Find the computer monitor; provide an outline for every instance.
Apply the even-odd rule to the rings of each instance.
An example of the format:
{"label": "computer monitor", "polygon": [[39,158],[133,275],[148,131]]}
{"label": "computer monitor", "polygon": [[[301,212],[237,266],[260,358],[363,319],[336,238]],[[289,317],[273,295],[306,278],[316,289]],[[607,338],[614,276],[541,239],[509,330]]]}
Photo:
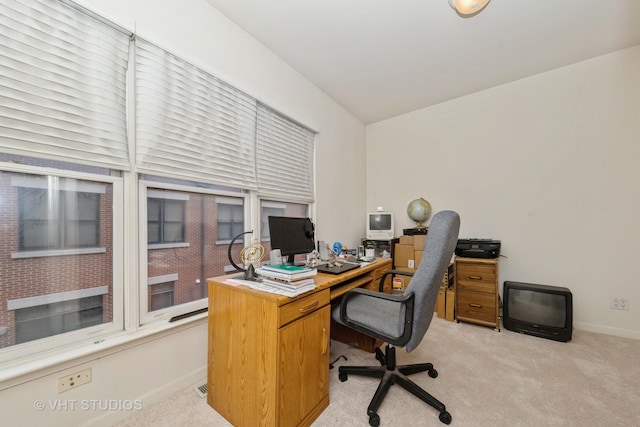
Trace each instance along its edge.
{"label": "computer monitor", "polygon": [[271,249],[280,249],[282,257],[288,257],[287,263],[294,264],[295,255],[310,253],[315,249],[314,234],[314,226],[309,218],[290,217],[278,216],[268,216],[271,245]]}
{"label": "computer monitor", "polygon": [[366,238],[372,240],[386,240],[394,238],[394,222],[393,213],[389,212],[371,212],[367,213],[366,232]]}

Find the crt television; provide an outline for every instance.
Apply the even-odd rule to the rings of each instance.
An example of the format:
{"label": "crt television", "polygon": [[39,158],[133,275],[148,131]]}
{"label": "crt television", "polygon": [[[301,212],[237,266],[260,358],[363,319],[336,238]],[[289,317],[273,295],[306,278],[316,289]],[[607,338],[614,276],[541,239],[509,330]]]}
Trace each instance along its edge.
{"label": "crt television", "polygon": [[544,338],[565,342],[571,340],[572,334],[572,293],[568,288],[510,281],[505,281],[503,287],[503,324],[506,329]]}
{"label": "crt television", "polygon": [[281,255],[288,257],[287,263],[293,264],[295,259],[295,255],[310,253],[315,249],[314,234],[314,226],[311,220],[308,218],[277,216],[269,216],[268,219],[271,245],[271,249],[280,249]]}
{"label": "crt television", "polygon": [[393,213],[389,212],[372,212],[367,214],[366,221],[366,239],[375,240],[386,240],[394,238],[394,220]]}

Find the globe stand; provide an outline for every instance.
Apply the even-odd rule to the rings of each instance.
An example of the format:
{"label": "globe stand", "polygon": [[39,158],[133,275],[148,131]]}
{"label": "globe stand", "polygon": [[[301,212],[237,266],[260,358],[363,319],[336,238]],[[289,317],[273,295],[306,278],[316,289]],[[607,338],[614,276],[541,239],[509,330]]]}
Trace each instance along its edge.
{"label": "globe stand", "polygon": [[244,271],[243,280],[252,280],[250,281],[256,280],[258,276],[255,271],[254,265],[250,264],[248,268]]}

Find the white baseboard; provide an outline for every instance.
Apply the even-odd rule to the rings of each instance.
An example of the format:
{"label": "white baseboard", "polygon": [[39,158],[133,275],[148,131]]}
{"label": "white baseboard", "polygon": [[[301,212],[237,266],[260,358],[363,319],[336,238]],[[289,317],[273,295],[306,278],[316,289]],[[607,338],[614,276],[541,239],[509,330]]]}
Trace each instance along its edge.
{"label": "white baseboard", "polygon": [[599,333],[621,337],[627,338],[636,339],[640,340],[640,331],[636,330],[624,329],[592,324],[581,322],[573,322],[575,329],[591,332]]}

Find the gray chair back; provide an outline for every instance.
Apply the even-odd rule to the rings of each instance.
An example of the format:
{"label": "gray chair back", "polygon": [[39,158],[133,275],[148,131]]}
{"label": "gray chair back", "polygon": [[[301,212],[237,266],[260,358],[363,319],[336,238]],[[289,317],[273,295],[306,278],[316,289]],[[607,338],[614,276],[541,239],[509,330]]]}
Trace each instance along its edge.
{"label": "gray chair back", "polygon": [[429,226],[422,259],[418,268],[408,285],[405,294],[415,294],[415,300],[412,335],[405,348],[408,353],[416,348],[423,338],[430,325],[433,315],[436,299],[445,273],[451,261],[457,243],[460,224],[459,215],[453,211],[440,211],[433,216]]}

